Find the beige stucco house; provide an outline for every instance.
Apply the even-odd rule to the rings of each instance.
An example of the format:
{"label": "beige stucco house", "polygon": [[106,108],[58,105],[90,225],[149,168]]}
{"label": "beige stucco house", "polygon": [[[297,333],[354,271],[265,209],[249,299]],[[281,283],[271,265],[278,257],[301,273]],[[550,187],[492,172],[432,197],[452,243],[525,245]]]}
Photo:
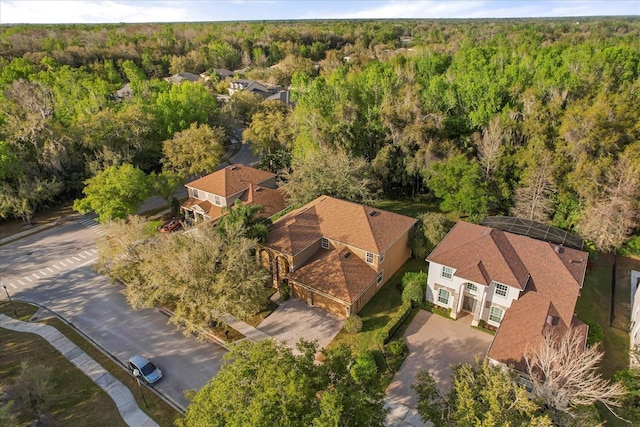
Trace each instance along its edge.
{"label": "beige stucco house", "polygon": [[188,223],[192,224],[205,221],[214,222],[225,215],[225,208],[231,207],[238,200],[242,203],[262,206],[261,216],[269,217],[285,208],[285,201],[276,184],[276,174],[246,166],[234,164],[221,169],[213,173],[186,184],[189,197],[181,207],[181,211]]}
{"label": "beige stucco house", "polygon": [[266,242],[258,252],[261,263],[272,271],[274,284],[278,286],[284,281],[290,285],[292,296],[306,301],[311,305],[318,306],[341,316],[347,316],[358,312],[405,262],[410,257],[409,232],[416,223],[415,219],[355,203],[326,196],[321,196],[308,204],[283,216],[272,225]]}

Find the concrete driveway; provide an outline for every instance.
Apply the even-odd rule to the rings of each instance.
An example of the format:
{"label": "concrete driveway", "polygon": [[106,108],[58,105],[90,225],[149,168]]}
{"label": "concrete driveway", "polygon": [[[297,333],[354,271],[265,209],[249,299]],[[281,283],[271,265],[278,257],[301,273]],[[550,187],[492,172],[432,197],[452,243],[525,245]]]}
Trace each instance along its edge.
{"label": "concrete driveway", "polygon": [[441,393],[448,393],[452,385],[450,365],[473,362],[476,356],[483,358],[493,338],[490,334],[475,329],[470,326],[472,316],[465,316],[456,320],[450,319],[421,310],[416,316],[406,332],[405,337],[410,353],[399,370],[395,375],[387,390],[387,398],[395,403],[411,408],[417,408],[417,398],[411,387],[415,380],[415,376],[420,369],[425,369],[429,371],[436,381]]}
{"label": "concrete driveway", "polygon": [[343,326],[345,320],[318,307],[309,306],[306,302],[298,299],[291,298],[283,303],[270,315],[259,324],[258,329],[271,336],[277,340],[295,349],[296,343],[302,338],[310,341],[317,340],[320,348],[324,348],[336,335]]}

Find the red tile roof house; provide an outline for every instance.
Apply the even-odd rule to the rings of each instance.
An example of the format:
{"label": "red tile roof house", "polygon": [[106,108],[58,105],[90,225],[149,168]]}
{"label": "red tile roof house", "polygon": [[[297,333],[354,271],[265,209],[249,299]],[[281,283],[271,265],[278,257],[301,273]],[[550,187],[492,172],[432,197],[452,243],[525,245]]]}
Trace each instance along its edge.
{"label": "red tile roof house", "polygon": [[187,223],[192,224],[207,221],[215,222],[225,214],[224,208],[231,207],[238,199],[244,204],[262,205],[263,209],[261,215],[265,217],[269,217],[285,209],[285,201],[281,193],[276,187],[276,174],[242,165],[230,165],[213,173],[186,184],[189,197],[181,207],[181,211],[184,215]]}
{"label": "red tile roof house", "polygon": [[327,196],[321,196],[308,204],[280,218],[272,224],[267,241],[258,252],[259,259],[272,273],[275,287],[286,281],[290,285],[292,296],[306,301],[311,305],[318,306],[343,317],[357,313],[410,257],[409,232],[416,223],[416,219]]}
{"label": "red tile roof house", "polygon": [[498,329],[486,356],[493,362],[512,367],[521,372],[525,372],[524,355],[541,344],[544,330],[550,328],[562,333],[571,328],[578,328],[586,343],[587,326],[575,316],[574,309],[583,284],[587,266],[588,253],[488,227],[462,222],[457,223],[427,258],[429,265],[426,299],[439,306],[451,309],[451,317],[455,319],[463,313],[473,316],[471,325],[476,326],[482,321]]}

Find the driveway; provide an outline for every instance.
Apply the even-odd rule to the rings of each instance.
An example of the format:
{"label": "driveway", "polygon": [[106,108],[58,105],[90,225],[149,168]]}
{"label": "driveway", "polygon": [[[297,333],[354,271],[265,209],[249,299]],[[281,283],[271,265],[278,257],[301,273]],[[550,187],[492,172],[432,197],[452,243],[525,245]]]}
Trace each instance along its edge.
{"label": "driveway", "polygon": [[431,373],[435,380],[441,393],[448,393],[452,383],[450,366],[461,363],[473,363],[475,357],[484,357],[493,338],[490,334],[475,329],[470,326],[472,316],[465,316],[457,320],[449,319],[421,310],[416,316],[406,332],[405,337],[410,353],[399,370],[395,375],[387,390],[387,398],[398,404],[411,408],[417,408],[417,398],[410,386],[415,382],[415,376],[420,369],[426,369]]}
{"label": "driveway", "polygon": [[324,348],[337,334],[343,326],[345,320],[318,307],[309,306],[306,302],[295,298],[291,298],[283,303],[270,315],[259,324],[258,329],[294,349],[297,342],[302,338],[310,341],[317,340],[320,348]]}

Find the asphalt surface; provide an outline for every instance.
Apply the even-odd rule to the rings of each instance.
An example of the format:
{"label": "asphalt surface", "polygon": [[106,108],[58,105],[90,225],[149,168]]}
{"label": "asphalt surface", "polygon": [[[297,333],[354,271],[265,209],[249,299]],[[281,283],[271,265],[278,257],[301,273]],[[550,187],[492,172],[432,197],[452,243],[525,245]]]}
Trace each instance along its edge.
{"label": "asphalt surface", "polygon": [[157,363],[163,371],[165,377],[154,388],[182,408],[186,408],[188,402],[184,397],[184,390],[200,388],[219,371],[226,350],[214,343],[203,343],[191,337],[185,337],[173,326],[167,324],[168,318],[156,309],[133,310],[126,304],[121,287],[93,271],[92,266],[98,256],[94,241],[99,236],[100,228],[91,218],[86,216],[0,247],[0,278],[14,299],[38,303],[54,311],[71,323],[119,360],[124,365],[129,357],[135,353],[143,354]]}

